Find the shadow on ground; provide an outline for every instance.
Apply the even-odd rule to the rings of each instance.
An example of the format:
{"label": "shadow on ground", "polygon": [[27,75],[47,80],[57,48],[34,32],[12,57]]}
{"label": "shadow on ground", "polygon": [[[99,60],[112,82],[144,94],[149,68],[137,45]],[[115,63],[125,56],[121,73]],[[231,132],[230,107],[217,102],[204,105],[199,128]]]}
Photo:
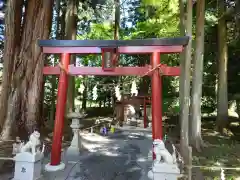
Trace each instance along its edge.
{"label": "shadow on ground", "polygon": [[[45,173],[45,175],[48,179],[55,180],[95,180],[147,180],[146,176],[150,166],[152,162],[147,160],[148,151],[151,146],[151,141],[147,138],[143,138],[144,134],[142,135],[135,134],[131,135],[123,131],[120,131],[114,135],[111,135],[106,138],[109,141],[103,142],[95,142],[97,148],[85,148],[90,144],[91,146],[93,141],[85,140],[87,139],[83,138],[83,142],[84,146],[82,151],[82,155],[77,163],[69,164],[65,171],[58,173]],[[98,135],[92,135],[94,140],[94,136],[98,137]],[[97,146],[102,143],[102,146]]]}

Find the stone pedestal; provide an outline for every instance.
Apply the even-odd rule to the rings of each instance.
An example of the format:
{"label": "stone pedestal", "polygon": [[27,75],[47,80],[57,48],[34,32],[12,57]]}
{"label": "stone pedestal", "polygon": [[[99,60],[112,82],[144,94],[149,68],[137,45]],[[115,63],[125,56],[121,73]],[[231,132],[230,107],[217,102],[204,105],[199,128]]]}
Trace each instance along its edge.
{"label": "stone pedestal", "polygon": [[[13,180],[38,180],[43,179],[41,174],[42,170],[42,160],[44,156],[45,145],[43,145],[41,152],[40,149],[41,144],[40,139],[40,133],[36,131],[35,131],[30,135],[29,140],[26,144],[22,143],[21,142],[21,146],[16,146],[16,143],[14,153],[17,153],[15,157],[14,156],[15,165],[15,169],[14,176]],[[20,142],[20,139],[18,138],[17,142]]]}
{"label": "stone pedestal", "polygon": [[85,115],[78,113],[69,113],[67,117],[72,120],[72,122],[70,126],[72,128],[73,134],[73,139],[72,139],[70,147],[69,146],[66,152],[66,157],[67,161],[75,161],[79,159],[80,155],[81,144],[80,137],[80,133],[79,135],[81,124],[80,126],[80,121]]}
{"label": "stone pedestal", "polygon": [[152,170],[148,172],[148,177],[151,179],[156,180],[160,179],[158,180],[176,180],[178,179],[180,175],[180,171],[178,167],[176,166],[178,165],[171,165],[164,163],[160,163],[162,164],[155,164],[152,168]]}
{"label": "stone pedestal", "polygon": [[44,154],[40,153],[33,154],[29,152],[20,152],[22,153],[18,153],[14,158],[15,162],[15,169],[14,176],[13,180],[39,180],[43,178],[41,174],[42,168],[42,161],[43,155]]}
{"label": "stone pedestal", "polygon": [[153,142],[153,150],[154,154],[156,157],[153,163],[152,170],[151,169],[148,173],[148,177],[151,179],[156,180],[177,180],[180,175],[180,171],[177,164],[175,147],[176,146],[172,145],[173,149],[173,153],[171,155],[169,152],[165,147],[165,145],[163,141],[159,139],[155,139]]}
{"label": "stone pedestal", "polygon": [[50,172],[55,172],[64,170],[66,166],[63,162],[59,162],[61,163],[58,165],[52,165],[49,163],[45,165],[45,171]]}

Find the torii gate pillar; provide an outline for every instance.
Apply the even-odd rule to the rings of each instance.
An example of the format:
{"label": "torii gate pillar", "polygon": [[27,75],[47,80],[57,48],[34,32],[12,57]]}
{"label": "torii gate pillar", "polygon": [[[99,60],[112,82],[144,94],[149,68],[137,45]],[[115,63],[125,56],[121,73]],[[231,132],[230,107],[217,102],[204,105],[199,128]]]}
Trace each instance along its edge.
{"label": "torii gate pillar", "polygon": [[[152,136],[153,140],[156,139],[162,139],[162,79],[159,73],[159,69],[157,69],[153,72],[152,77],[151,83],[152,91],[152,132]],[[151,58],[151,60],[152,68],[156,68],[160,63],[160,52],[153,52]]]}

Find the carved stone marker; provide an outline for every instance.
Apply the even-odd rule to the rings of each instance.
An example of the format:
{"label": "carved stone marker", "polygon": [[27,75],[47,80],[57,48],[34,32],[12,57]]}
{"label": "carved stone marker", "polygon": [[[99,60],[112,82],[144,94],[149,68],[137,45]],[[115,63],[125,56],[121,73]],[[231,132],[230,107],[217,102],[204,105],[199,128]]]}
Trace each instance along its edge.
{"label": "carved stone marker", "polygon": [[79,135],[81,125],[80,124],[80,120],[86,116],[86,114],[76,113],[77,112],[72,112],[67,115],[67,118],[72,120],[72,122],[70,126],[72,128],[73,134],[73,138],[71,142],[71,144],[68,148],[66,152],[66,157],[67,161],[77,161],[75,160],[79,159],[81,146],[80,135],[80,133]]}
{"label": "carved stone marker", "polygon": [[45,147],[44,144],[41,152],[40,149],[40,139],[39,141],[40,135],[41,134],[36,131],[35,132],[31,134],[29,140],[26,144],[21,147],[20,152],[14,157],[15,163],[15,169],[14,176],[13,180],[38,180],[42,179],[42,174],[41,176],[42,168],[42,161]]}
{"label": "carved stone marker", "polygon": [[148,173],[148,177],[151,179],[171,180],[177,180],[180,175],[180,171],[177,164],[175,152],[172,154],[171,155],[167,149],[166,149],[163,141],[161,140],[154,140],[153,144],[154,148],[154,151],[156,155],[156,158],[153,163],[152,170],[151,169]]}

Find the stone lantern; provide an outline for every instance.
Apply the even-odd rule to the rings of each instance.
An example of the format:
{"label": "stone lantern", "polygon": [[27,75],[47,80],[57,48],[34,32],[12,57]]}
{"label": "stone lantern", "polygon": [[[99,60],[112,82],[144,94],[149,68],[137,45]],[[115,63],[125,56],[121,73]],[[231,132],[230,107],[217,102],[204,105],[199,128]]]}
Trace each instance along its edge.
{"label": "stone lantern", "polygon": [[85,114],[76,112],[72,112],[67,115],[67,118],[71,120],[71,124],[70,127],[72,128],[73,136],[71,143],[71,144],[68,148],[66,152],[66,157],[67,161],[76,161],[76,159],[78,159],[80,155],[81,144],[80,137],[80,133],[79,135],[81,125],[80,124],[80,120],[84,118],[87,115]]}

